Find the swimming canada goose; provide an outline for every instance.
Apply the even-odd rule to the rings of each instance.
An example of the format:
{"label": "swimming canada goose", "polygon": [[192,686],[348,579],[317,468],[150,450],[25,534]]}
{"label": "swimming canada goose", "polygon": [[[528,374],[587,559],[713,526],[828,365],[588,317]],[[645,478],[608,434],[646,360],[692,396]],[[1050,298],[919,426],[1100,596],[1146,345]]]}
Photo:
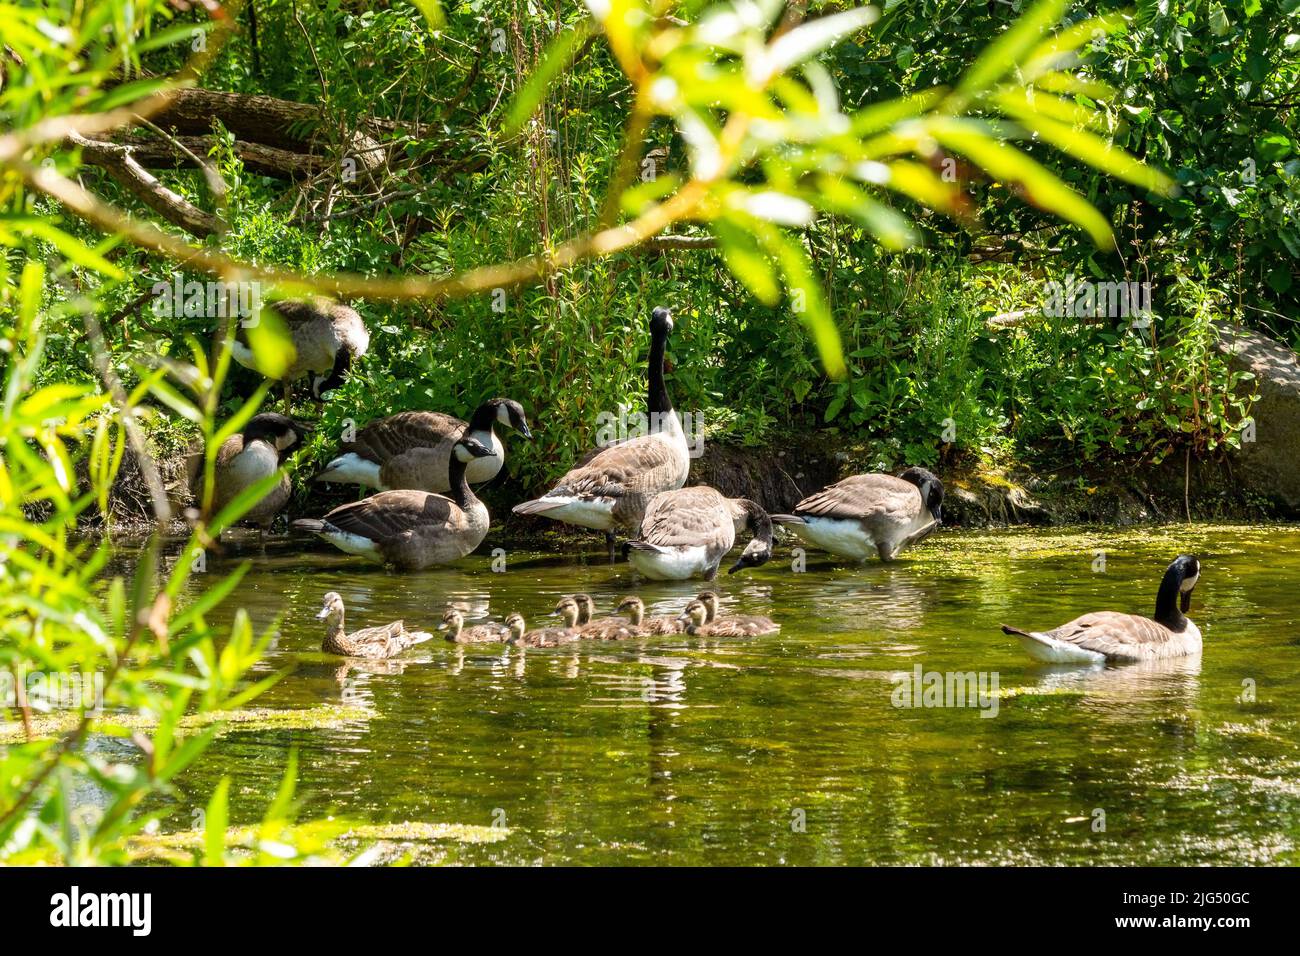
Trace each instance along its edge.
{"label": "swimming canada goose", "polygon": [[466,471],[467,481],[476,484],[489,481],[499,473],[504,464],[504,447],[494,430],[496,423],[512,427],[526,439],[532,438],[522,406],[511,399],[495,398],[481,403],[467,422],[439,412],[415,411],[404,412],[371,422],[357,432],[354,440],[341,445],[337,454],[313,480],[324,482],[353,483],[382,490],[411,489],[441,493],[450,489],[449,468],[452,445],[465,433],[491,449],[492,454],[472,461]]}
{"label": "swimming canada goose", "polygon": [[517,614],[511,616],[518,618],[517,634],[512,631],[512,636],[508,641],[511,645],[537,647],[552,647],[573,642],[579,639],[577,624],[579,613],[579,607],[572,597],[565,597],[558,603],[554,613],[562,615],[565,621],[565,626],[527,630],[522,617]]}
{"label": "swimming canada goose", "polygon": [[[212,512],[214,516],[251,485],[277,472],[290,452],[301,444],[308,428],[283,415],[274,413],[262,413],[252,417],[240,433],[226,438],[215,455]],[[242,517],[242,522],[254,525],[264,532],[288,501],[292,492],[288,474],[282,474],[279,482]],[[196,500],[202,495],[203,455],[192,455],[188,463],[191,490]]]}
{"label": "swimming canada goose", "polygon": [[739,617],[723,617],[708,623],[708,610],[705,604],[697,599],[689,603],[679,619],[684,626],[685,632],[693,636],[712,637],[750,637],[774,632],[751,620]]}
{"label": "swimming canada goose", "polygon": [[[303,300],[282,300],[268,305],[284,318],[297,356],[280,380],[285,384],[285,398],[287,403],[290,384],[300,378],[310,376],[312,397],[318,401],[323,401],[325,393],[337,388],[343,383],[354,361],[367,353],[369,342],[369,332],[359,314],[353,308],[318,297]],[[231,355],[234,360],[248,368],[256,368],[255,357],[246,340],[246,332],[242,323],[237,329],[236,340],[231,343]]]}
{"label": "swimming canada goose", "polygon": [[744,615],[732,614],[722,615],[720,608],[720,596],[716,591],[706,590],[697,595],[696,599],[706,607],[705,623],[712,624],[719,621],[733,622],[737,625],[752,629],[755,635],[764,635],[778,633],[781,626],[769,617],[758,615]]}
{"label": "swimming canada goose", "polygon": [[646,618],[644,602],[638,596],[630,596],[623,599],[616,608],[617,612],[628,614],[631,625],[639,636],[663,635],[680,633],[684,630],[685,624],[675,617],[661,616]]}
{"label": "swimming canada goose", "polygon": [[561,478],[556,485],[539,498],[516,505],[513,512],[526,515],[541,515],[575,525],[605,532],[612,559],[615,527],[632,534],[640,525],[648,502],[658,493],[682,487],[689,473],[690,453],[678,414],[674,411],[664,379],[664,353],[673,326],[670,310],[659,306],[653,310],[650,326],[651,341],[649,367],[648,409],[651,433],[596,450]]}
{"label": "swimming canada goose", "polygon": [[508,641],[512,633],[511,618],[507,617],[503,623],[491,622],[466,628],[464,624],[464,613],[460,608],[453,606],[446,610],[438,629],[443,632],[447,641],[460,644],[469,643],[499,643]]}
{"label": "swimming canada goose", "polygon": [[710,579],[715,577],[723,557],[732,549],[739,529],[747,528],[754,534],[740,558],[730,569],[729,573],[766,563],[772,556],[772,522],[765,510],[749,499],[729,499],[709,486],[695,486],[663,492],[650,501],[640,526],[638,538],[624,543],[624,552],[632,566],[651,580],[682,580],[697,576]]}
{"label": "swimming canada goose", "polygon": [[1190,609],[1191,595],[1200,575],[1200,564],[1195,556],[1180,555],[1168,566],[1159,588],[1153,618],[1108,611],[1089,613],[1047,632],[1029,632],[1003,625],[1004,633],[1016,636],[1032,658],[1047,663],[1125,663],[1197,655],[1203,650],[1200,629],[1184,615]]}
{"label": "swimming canada goose", "polygon": [[345,630],[344,621],[345,609],[341,596],[335,592],[329,592],[324,596],[323,607],[316,617],[327,621],[325,634],[321,644],[322,652],[350,657],[373,659],[384,659],[392,657],[414,645],[432,639],[432,634],[422,631],[408,632],[401,620],[385,625],[362,629],[349,634]]}
{"label": "swimming canada goose", "polygon": [[416,570],[456,560],[472,552],[486,536],[490,520],[486,507],[474,494],[464,477],[469,461],[489,455],[491,450],[467,435],[455,443],[451,468],[452,491],[446,496],[414,490],[387,491],[335,508],[321,519],[297,519],[292,527],[310,531],[349,554],[359,555],[406,570]]}
{"label": "swimming canada goose", "polygon": [[793,514],[772,514],[771,521],[790,528],[801,541],[837,555],[863,561],[876,553],[885,562],[891,561],[906,548],[924,539],[942,522],[943,483],[927,469],[912,467],[897,477],[883,474],[854,475],[799,501]]}

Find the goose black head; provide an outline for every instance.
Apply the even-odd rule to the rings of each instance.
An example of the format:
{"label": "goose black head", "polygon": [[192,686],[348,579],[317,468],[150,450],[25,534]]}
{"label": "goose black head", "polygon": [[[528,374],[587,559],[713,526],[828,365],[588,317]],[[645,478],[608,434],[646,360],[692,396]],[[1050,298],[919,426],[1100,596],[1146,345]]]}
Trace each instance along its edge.
{"label": "goose black head", "polygon": [[653,309],[650,324],[650,328],[652,335],[661,335],[666,336],[672,332],[673,328],[673,322],[670,309],[660,306]]}
{"label": "goose black head", "polygon": [[1189,555],[1179,555],[1171,565],[1170,571],[1176,570],[1178,577],[1178,585],[1180,600],[1180,609],[1184,614],[1190,609],[1191,595],[1198,581],[1200,573],[1200,565],[1197,557]]}
{"label": "goose black head", "polygon": [[475,458],[488,457],[494,454],[493,450],[481,442],[468,435],[464,435],[457,442],[453,449],[457,459],[466,464]]}
{"label": "goose black head", "polygon": [[290,451],[300,445],[310,430],[307,426],[279,413],[262,413],[252,417],[244,427],[242,433],[245,444],[260,440],[272,445],[282,458]]}
{"label": "goose black head", "polygon": [[747,567],[756,567],[768,562],[772,556],[772,548],[770,542],[755,538],[748,543],[736,563],[730,568],[728,573],[733,574]]}
{"label": "goose black head", "polygon": [[485,402],[476,409],[470,421],[470,431],[486,431],[494,423],[505,425],[517,431],[526,439],[533,439],[523,407],[519,402],[508,398],[494,398]]}
{"label": "goose black head", "polygon": [[1181,631],[1184,625],[1183,615],[1190,609],[1192,592],[1198,581],[1200,573],[1200,562],[1194,555],[1179,555],[1169,566],[1164,575],[1158,592],[1154,619],[1175,631]]}
{"label": "goose black head", "polygon": [[940,479],[928,470],[920,467],[909,467],[899,477],[917,486],[925,506],[930,512],[937,524],[942,524],[942,504],[944,496],[944,488]]}

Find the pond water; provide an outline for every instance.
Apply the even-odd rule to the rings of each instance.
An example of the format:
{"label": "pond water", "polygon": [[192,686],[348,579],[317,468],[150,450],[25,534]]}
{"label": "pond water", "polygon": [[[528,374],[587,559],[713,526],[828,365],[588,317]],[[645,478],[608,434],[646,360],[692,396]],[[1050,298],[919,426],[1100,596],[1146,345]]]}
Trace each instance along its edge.
{"label": "pond water", "polygon": [[[652,613],[676,613],[701,585],[638,582],[626,563],[608,564],[595,537],[588,554],[507,553],[504,573],[492,573],[487,549],[450,567],[400,576],[302,539],[239,543],[208,568],[207,582],[245,557],[254,565],[220,622],[243,605],[260,627],[282,618],[266,668],[297,667],[257,703],[281,709],[344,703],[357,717],[322,729],[230,730],[186,777],[186,790],[201,802],[223,774],[232,777],[232,824],[260,820],[296,747],[303,817],[331,814],[370,823],[505,824],[505,839],[441,849],[438,858],[462,863],[555,864],[1193,864],[1300,863],[1300,527],[1191,526],[1135,530],[1049,530],[938,534],[892,566],[839,564],[811,551],[805,572],[795,573],[785,547],[768,567],[718,580],[727,610],[771,615],[783,625],[779,636],[723,641],[676,636],[522,651],[487,645],[455,648],[438,639],[407,652],[398,667],[341,669],[319,657],[321,596],[331,589],[343,594],[350,629],[402,618],[431,631],[449,600],[471,601],[498,619],[515,609],[540,627],[561,594],[587,590],[605,614],[627,593],[640,593]],[[1093,609],[1150,613],[1163,568],[1179,552],[1197,553],[1204,565],[1191,614],[1206,636],[1204,656],[1161,667],[1055,668],[1032,663],[999,623],[1046,629]],[[930,672],[975,672],[987,695],[961,706],[898,706]],[[189,810],[178,810],[166,824],[187,828]]]}

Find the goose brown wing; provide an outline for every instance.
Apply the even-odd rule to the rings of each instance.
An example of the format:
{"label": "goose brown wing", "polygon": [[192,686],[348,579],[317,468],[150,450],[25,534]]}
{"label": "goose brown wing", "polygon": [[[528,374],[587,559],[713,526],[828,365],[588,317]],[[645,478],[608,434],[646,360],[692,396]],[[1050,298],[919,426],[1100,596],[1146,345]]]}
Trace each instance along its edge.
{"label": "goose brown wing", "polygon": [[399,413],[370,423],[358,432],[355,441],[341,444],[340,453],[352,452],[381,465],[398,455],[415,448],[431,448],[460,437],[466,427],[465,422],[452,416],[437,412],[414,411]]}
{"label": "goose brown wing", "polygon": [[667,442],[657,435],[638,437],[617,445],[603,448],[582,465],[566,473],[548,495],[557,496],[571,495],[584,498],[618,497],[632,490],[661,488],[670,484],[670,478],[675,472],[675,456]]}
{"label": "goose brown wing", "polygon": [[1145,657],[1150,652],[1144,652],[1142,648],[1166,643],[1176,637],[1167,627],[1149,618],[1116,612],[1097,612],[1085,615],[1050,631],[1045,632],[1047,636],[1105,655],[1110,658]]}
{"label": "goose brown wing", "polygon": [[329,512],[323,520],[341,531],[358,535],[379,543],[415,533],[424,528],[459,523],[462,517],[460,510],[452,501],[440,495],[418,491],[397,490],[380,493],[356,502],[343,505]]}
{"label": "goose brown wing", "polygon": [[698,486],[663,493],[655,497],[647,508],[640,530],[639,540],[662,547],[691,546],[722,539],[724,529],[732,529],[732,520],[724,497],[712,487]]}
{"label": "goose brown wing", "polygon": [[920,507],[920,498],[916,486],[902,479],[882,474],[867,474],[848,477],[800,501],[795,510],[798,515],[839,519],[858,519],[883,513],[905,517],[913,517]]}

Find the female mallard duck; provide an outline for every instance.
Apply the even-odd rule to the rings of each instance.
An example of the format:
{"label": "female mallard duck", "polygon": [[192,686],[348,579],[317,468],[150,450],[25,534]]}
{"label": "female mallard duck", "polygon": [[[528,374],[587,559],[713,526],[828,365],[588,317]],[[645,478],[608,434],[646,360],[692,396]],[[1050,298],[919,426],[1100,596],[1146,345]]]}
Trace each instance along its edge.
{"label": "female mallard duck", "polygon": [[565,597],[557,605],[554,613],[560,614],[565,620],[565,626],[526,630],[522,616],[515,614],[511,616],[518,619],[516,631],[508,641],[511,645],[531,647],[552,647],[573,642],[580,638],[577,622],[579,614],[579,605],[570,597]]}
{"label": "female mallard duck", "polygon": [[1199,560],[1194,556],[1180,555],[1168,567],[1158,589],[1154,618],[1108,611],[1089,613],[1047,632],[1029,632],[1003,625],[1004,633],[1016,636],[1032,658],[1047,663],[1126,663],[1201,654],[1202,636],[1198,627],[1184,615],[1190,608],[1191,596],[1200,574]]}
{"label": "female mallard duck", "polygon": [[781,626],[768,617],[759,615],[721,614],[720,597],[716,591],[707,590],[700,593],[696,599],[705,606],[707,614],[704,622],[711,624],[721,621],[728,622],[751,629],[754,635],[764,635],[778,633]]}
{"label": "female mallard duck", "polygon": [[324,597],[323,607],[316,617],[327,621],[321,648],[323,653],[375,660],[390,658],[419,643],[430,640],[433,635],[422,631],[408,632],[401,620],[386,625],[362,629],[349,634],[345,630],[344,620],[345,612],[343,600],[337,592],[329,592]]}
{"label": "female mallard duck", "polygon": [[595,606],[594,601],[590,595],[585,593],[578,593],[571,596],[578,606],[577,627],[582,639],[609,640],[618,640],[636,636],[635,632],[624,619],[617,617],[594,618]]}
{"label": "female mallard duck", "polygon": [[417,570],[463,558],[481,543],[490,527],[486,506],[476,497],[465,479],[466,465],[475,458],[490,455],[490,449],[466,435],[455,444],[451,468],[452,491],[446,496],[414,490],[387,491],[334,509],[322,519],[300,519],[293,522],[293,527],[313,532],[345,552],[363,556],[406,570]]}
{"label": "female mallard duck", "polygon": [[715,577],[723,557],[733,548],[738,531],[748,527],[753,536],[739,559],[730,569],[730,573],[766,563],[772,556],[772,520],[764,509],[750,500],[728,498],[709,486],[695,486],[660,493],[649,503],[640,526],[638,538],[624,543],[624,552],[633,566],[646,577],[656,580],[682,580],[697,576],[711,579]]}
{"label": "female mallard duck", "polygon": [[667,616],[645,618],[645,605],[638,596],[630,596],[623,599],[616,608],[617,612],[628,614],[630,624],[638,636],[665,635],[683,633],[684,625],[679,619]]}
{"label": "female mallard duck", "polygon": [[357,433],[354,440],[341,445],[337,454],[313,480],[323,482],[353,483],[382,490],[409,489],[443,493],[450,489],[450,465],[454,443],[466,433],[491,450],[491,455],[476,459],[466,468],[466,480],[474,484],[490,481],[500,472],[504,462],[504,446],[494,430],[497,424],[510,426],[528,440],[532,437],[522,406],[511,399],[495,398],[484,402],[475,410],[468,423],[440,412],[414,411],[403,412],[369,423]]}
{"label": "female mallard duck", "polygon": [[[708,610],[705,604],[698,599],[690,602],[679,619],[683,623],[685,632],[693,636],[710,637],[751,637],[774,632],[756,621],[740,617],[724,617],[708,622]],[[780,626],[773,625],[778,631]]]}
{"label": "female mallard duck", "polygon": [[508,641],[512,633],[511,620],[508,616],[503,623],[491,622],[466,628],[464,624],[464,613],[460,608],[453,606],[446,610],[438,629],[443,632],[447,641],[460,644],[471,643],[500,643]]}
{"label": "female mallard duck", "polygon": [[630,533],[640,526],[647,505],[658,493],[682,487],[689,473],[690,451],[678,416],[673,407],[664,379],[664,355],[673,324],[668,308],[654,308],[649,328],[651,337],[648,406],[651,433],[598,449],[560,479],[556,485],[539,498],[516,505],[513,510],[517,514],[541,515],[574,525],[604,531],[613,558],[613,529],[621,528]]}
{"label": "female mallard duck", "polygon": [[[252,417],[240,433],[227,438],[219,448],[215,457],[212,514],[217,514],[250,486],[278,472],[289,453],[300,445],[307,431],[306,427],[284,415],[273,413],[262,413]],[[241,518],[242,522],[254,525],[264,532],[290,499],[291,487],[288,475],[282,473],[279,481]],[[191,490],[196,498],[202,493],[203,456],[199,454],[191,457],[189,464]]]}
{"label": "female mallard duck", "polygon": [[[291,382],[310,375],[312,397],[322,402],[326,393],[339,387],[345,380],[355,359],[365,355],[369,344],[369,332],[359,314],[353,308],[319,297],[304,300],[284,300],[273,303],[268,306],[284,317],[295,351],[295,359],[280,379],[284,383],[286,403]],[[231,355],[239,364],[256,369],[255,357],[246,339],[245,326],[241,323],[237,330],[237,340],[231,344]]]}
{"label": "female mallard duck", "polygon": [[927,469],[913,467],[906,470],[898,477],[882,474],[868,474],[851,476],[800,501],[792,514],[772,514],[772,521],[787,527],[803,542],[841,556],[863,561],[875,554],[888,563],[906,548],[923,540],[942,522],[943,483]]}

